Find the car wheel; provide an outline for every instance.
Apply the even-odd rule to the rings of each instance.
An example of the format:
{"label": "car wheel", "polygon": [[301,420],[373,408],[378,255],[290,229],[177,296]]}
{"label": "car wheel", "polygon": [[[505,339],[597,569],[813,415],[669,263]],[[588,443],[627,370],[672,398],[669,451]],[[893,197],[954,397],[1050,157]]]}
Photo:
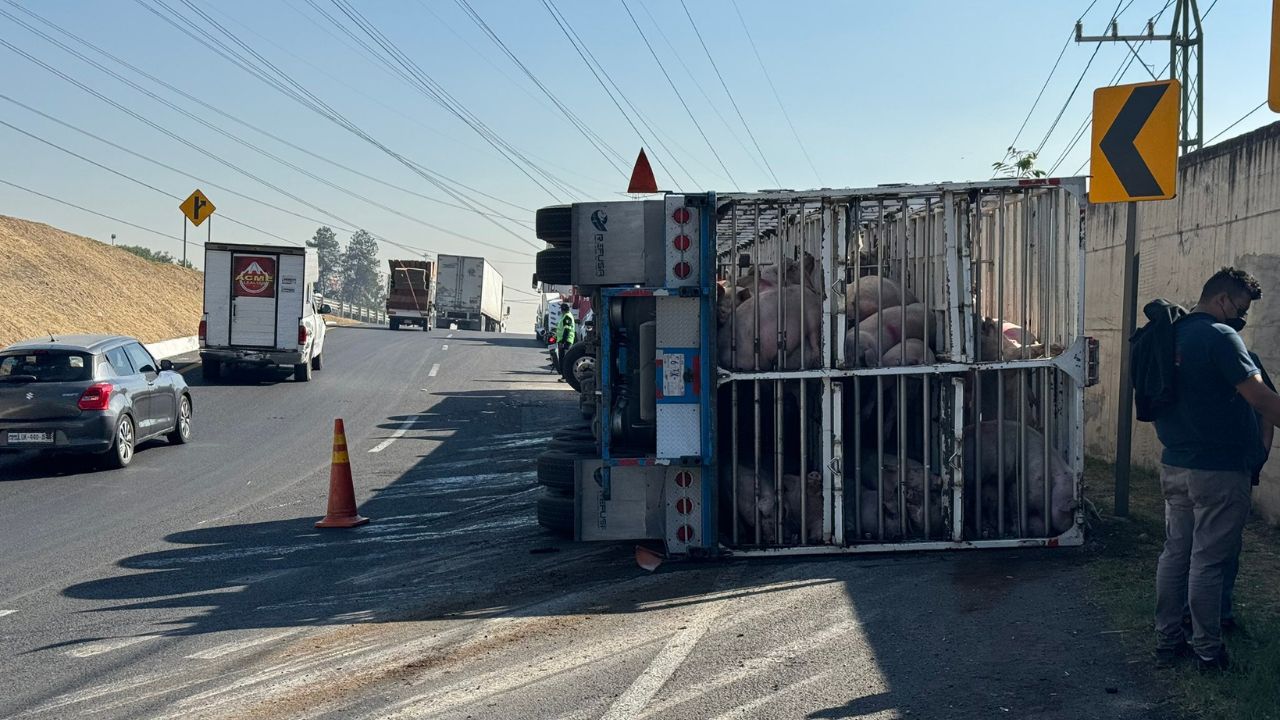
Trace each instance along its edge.
{"label": "car wheel", "polygon": [[323,370],[323,354],[316,354],[311,360],[311,366],[313,370]]}
{"label": "car wheel", "polygon": [[135,450],[135,428],[132,418],[127,415],[121,415],[117,422],[114,441],[111,448],[105,455],[105,465],[110,468],[117,469],[123,469],[131,463]]}
{"label": "car wheel", "polygon": [[202,360],[202,376],[205,381],[216,381],[221,375],[222,365],[220,361],[214,360]]}
{"label": "car wheel", "polygon": [[572,205],[560,205],[538,209],[535,215],[535,233],[536,237],[556,247],[570,247],[573,241],[572,228]]}
{"label": "car wheel", "polygon": [[183,395],[180,401],[178,412],[177,423],[174,431],[167,436],[170,443],[175,444],[185,444],[189,442],[192,436],[192,428],[191,424],[192,416],[192,405],[189,397]]}
{"label": "car wheel", "polygon": [[566,496],[548,491],[543,493],[536,501],[536,512],[538,524],[555,534],[571,538],[574,533],[574,497]]}
{"label": "car wheel", "polygon": [[312,378],[312,364],[308,361],[294,366],[294,380],[298,382],[309,382]]}
{"label": "car wheel", "polygon": [[538,252],[535,257],[536,274],[540,282],[555,285],[563,285],[572,284],[572,252],[570,248],[550,248]]}

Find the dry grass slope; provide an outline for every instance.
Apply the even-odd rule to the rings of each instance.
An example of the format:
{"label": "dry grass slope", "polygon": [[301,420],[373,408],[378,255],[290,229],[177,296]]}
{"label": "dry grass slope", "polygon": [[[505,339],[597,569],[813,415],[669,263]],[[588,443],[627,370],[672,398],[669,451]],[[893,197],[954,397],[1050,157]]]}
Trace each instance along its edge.
{"label": "dry grass slope", "polygon": [[148,342],[196,334],[202,310],[202,275],[197,271],[151,262],[103,243],[42,224],[0,215],[0,347],[34,336],[85,332],[127,334]]}

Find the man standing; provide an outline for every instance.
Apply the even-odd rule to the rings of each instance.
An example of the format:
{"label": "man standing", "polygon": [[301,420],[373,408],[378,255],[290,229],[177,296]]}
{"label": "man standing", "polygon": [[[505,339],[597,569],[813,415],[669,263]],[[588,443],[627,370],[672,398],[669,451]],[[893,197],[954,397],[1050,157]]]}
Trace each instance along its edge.
{"label": "man standing", "polygon": [[[1237,552],[1250,507],[1251,472],[1262,464],[1265,454],[1257,416],[1271,426],[1280,425],[1280,397],[1262,383],[1259,372],[1239,335],[1252,302],[1262,296],[1256,279],[1241,270],[1225,267],[1208,279],[1192,312],[1175,323],[1176,402],[1155,420],[1157,435],[1164,448],[1160,481],[1165,502],[1166,541],[1158,564],[1156,586],[1157,665],[1165,667],[1194,650],[1201,671],[1227,669],[1229,662],[1221,631],[1224,574]],[[1181,624],[1184,608],[1189,606],[1194,631],[1189,646]]]}
{"label": "man standing", "polygon": [[563,362],[566,352],[574,344],[576,333],[576,325],[570,307],[567,303],[562,303],[560,307],[561,313],[557,333],[558,346],[557,351],[557,372],[561,375],[560,380],[564,381],[564,371]]}

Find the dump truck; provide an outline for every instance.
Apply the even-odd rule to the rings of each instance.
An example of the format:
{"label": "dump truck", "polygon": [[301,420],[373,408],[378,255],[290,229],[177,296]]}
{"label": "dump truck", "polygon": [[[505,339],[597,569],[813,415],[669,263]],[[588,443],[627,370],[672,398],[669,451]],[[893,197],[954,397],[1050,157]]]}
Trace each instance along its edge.
{"label": "dump truck", "polygon": [[386,301],[386,312],[390,329],[397,330],[403,326],[417,326],[428,332],[435,323],[438,263],[421,260],[389,260],[388,295]]}
{"label": "dump truck", "polygon": [[504,304],[503,278],[493,266],[482,257],[448,255],[440,254],[438,258],[438,289],[436,293],[437,325],[443,329],[455,324],[458,329],[497,332],[503,331],[507,314]]}
{"label": "dump truck", "polygon": [[580,541],[649,541],[662,544],[669,556],[784,555],[1072,546],[1083,544],[1084,388],[1097,380],[1097,343],[1084,334],[1084,178],[1045,178],[795,192],[669,194],[661,199],[578,203],[539,210],[539,237],[553,246],[538,253],[539,278],[574,284],[596,307],[590,401],[591,429],[570,430],[538,458],[538,523]]}

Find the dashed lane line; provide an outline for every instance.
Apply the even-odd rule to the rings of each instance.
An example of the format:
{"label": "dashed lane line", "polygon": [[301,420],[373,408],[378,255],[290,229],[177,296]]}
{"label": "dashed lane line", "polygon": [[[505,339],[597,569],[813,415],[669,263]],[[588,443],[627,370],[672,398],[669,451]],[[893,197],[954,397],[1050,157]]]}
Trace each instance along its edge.
{"label": "dashed lane line", "polygon": [[440,363],[435,363],[437,364],[433,364],[428,373],[428,377],[433,377],[437,376],[440,368]]}

